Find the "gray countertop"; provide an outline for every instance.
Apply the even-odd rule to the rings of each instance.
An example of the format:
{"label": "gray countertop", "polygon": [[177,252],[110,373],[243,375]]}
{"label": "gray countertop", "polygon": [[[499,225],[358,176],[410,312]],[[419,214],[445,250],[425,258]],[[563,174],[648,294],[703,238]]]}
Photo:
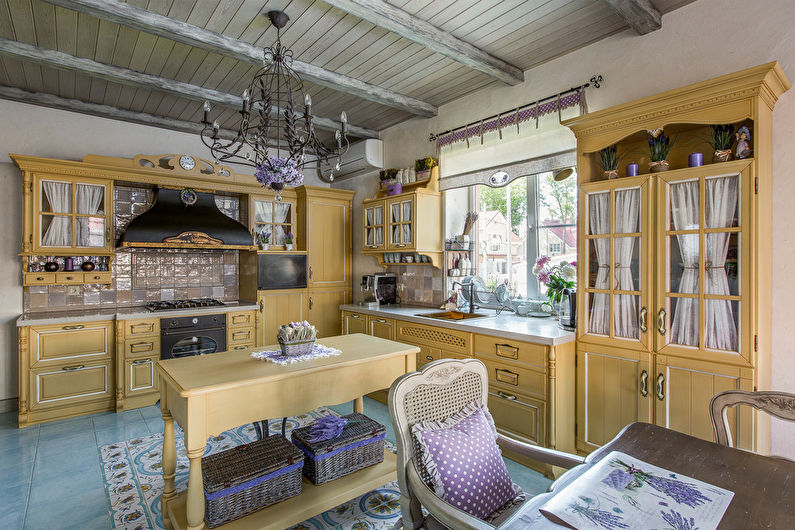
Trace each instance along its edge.
{"label": "gray countertop", "polygon": [[255,302],[243,301],[225,302],[225,306],[220,306],[184,309],[152,312],[141,306],[112,307],[89,309],[69,309],[46,311],[26,312],[15,321],[18,327],[34,325],[61,324],[102,320],[126,320],[190,315],[206,313],[223,313],[242,310],[256,310],[260,308]]}
{"label": "gray countertop", "polygon": [[411,306],[382,306],[376,309],[370,309],[365,306],[354,304],[340,305],[340,310],[345,310],[446,328],[508,338],[514,340],[547,345],[556,345],[570,342],[575,340],[575,333],[561,329],[554,317],[546,318],[522,317],[506,311],[497,316],[495,310],[481,309],[477,313],[486,313],[490,316],[462,321],[449,321],[426,317],[417,316],[416,314],[438,312],[442,310],[427,307]]}

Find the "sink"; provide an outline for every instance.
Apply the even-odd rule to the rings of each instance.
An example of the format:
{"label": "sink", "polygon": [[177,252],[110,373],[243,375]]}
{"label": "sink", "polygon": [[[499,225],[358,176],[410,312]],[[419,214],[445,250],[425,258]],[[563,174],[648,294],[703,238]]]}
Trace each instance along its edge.
{"label": "sink", "polygon": [[445,312],[422,313],[414,315],[416,316],[432,318],[443,320],[462,320],[474,318],[478,318],[492,316],[487,314],[477,313],[471,313],[455,311],[443,311]]}

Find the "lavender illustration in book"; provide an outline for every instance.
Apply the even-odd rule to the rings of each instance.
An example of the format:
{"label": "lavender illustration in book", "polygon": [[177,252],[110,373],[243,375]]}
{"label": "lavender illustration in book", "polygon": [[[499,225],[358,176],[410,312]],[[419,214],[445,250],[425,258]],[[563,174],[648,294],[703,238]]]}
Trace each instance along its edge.
{"label": "lavender illustration in book", "polygon": [[554,521],[558,519],[577,529],[593,529],[607,530],[620,529],[707,530],[717,528],[735,493],[716,486],[652,465],[620,452],[613,451],[566,487],[540,508],[541,512]]}

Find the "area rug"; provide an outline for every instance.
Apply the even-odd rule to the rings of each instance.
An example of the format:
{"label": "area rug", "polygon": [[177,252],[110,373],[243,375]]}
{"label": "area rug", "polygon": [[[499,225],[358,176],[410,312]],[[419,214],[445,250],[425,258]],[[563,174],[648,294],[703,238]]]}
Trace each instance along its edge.
{"label": "area rug", "polygon": [[[106,445],[100,448],[104,484],[111,516],[112,527],[119,530],[148,529],[164,529],[160,503],[163,484],[161,463],[162,433]],[[309,519],[295,526],[291,530],[318,530],[322,529],[371,530],[392,528],[400,516],[398,483],[393,482]],[[211,454],[256,440],[255,428],[250,424],[227,431],[208,440],[205,454]],[[178,492],[187,489],[189,464],[184,447],[183,433],[177,425],[176,436],[177,450],[176,488]],[[317,417],[335,413],[329,409],[320,408],[303,415],[289,418],[287,424],[287,435],[293,429],[307,424]],[[281,421],[271,421],[270,430],[273,434],[281,431]]]}

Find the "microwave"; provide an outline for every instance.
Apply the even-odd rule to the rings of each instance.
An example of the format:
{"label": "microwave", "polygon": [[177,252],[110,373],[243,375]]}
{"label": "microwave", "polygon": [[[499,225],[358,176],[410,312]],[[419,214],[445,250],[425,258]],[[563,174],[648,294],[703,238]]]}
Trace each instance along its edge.
{"label": "microwave", "polygon": [[307,254],[257,254],[257,271],[258,290],[290,289],[307,287]]}

